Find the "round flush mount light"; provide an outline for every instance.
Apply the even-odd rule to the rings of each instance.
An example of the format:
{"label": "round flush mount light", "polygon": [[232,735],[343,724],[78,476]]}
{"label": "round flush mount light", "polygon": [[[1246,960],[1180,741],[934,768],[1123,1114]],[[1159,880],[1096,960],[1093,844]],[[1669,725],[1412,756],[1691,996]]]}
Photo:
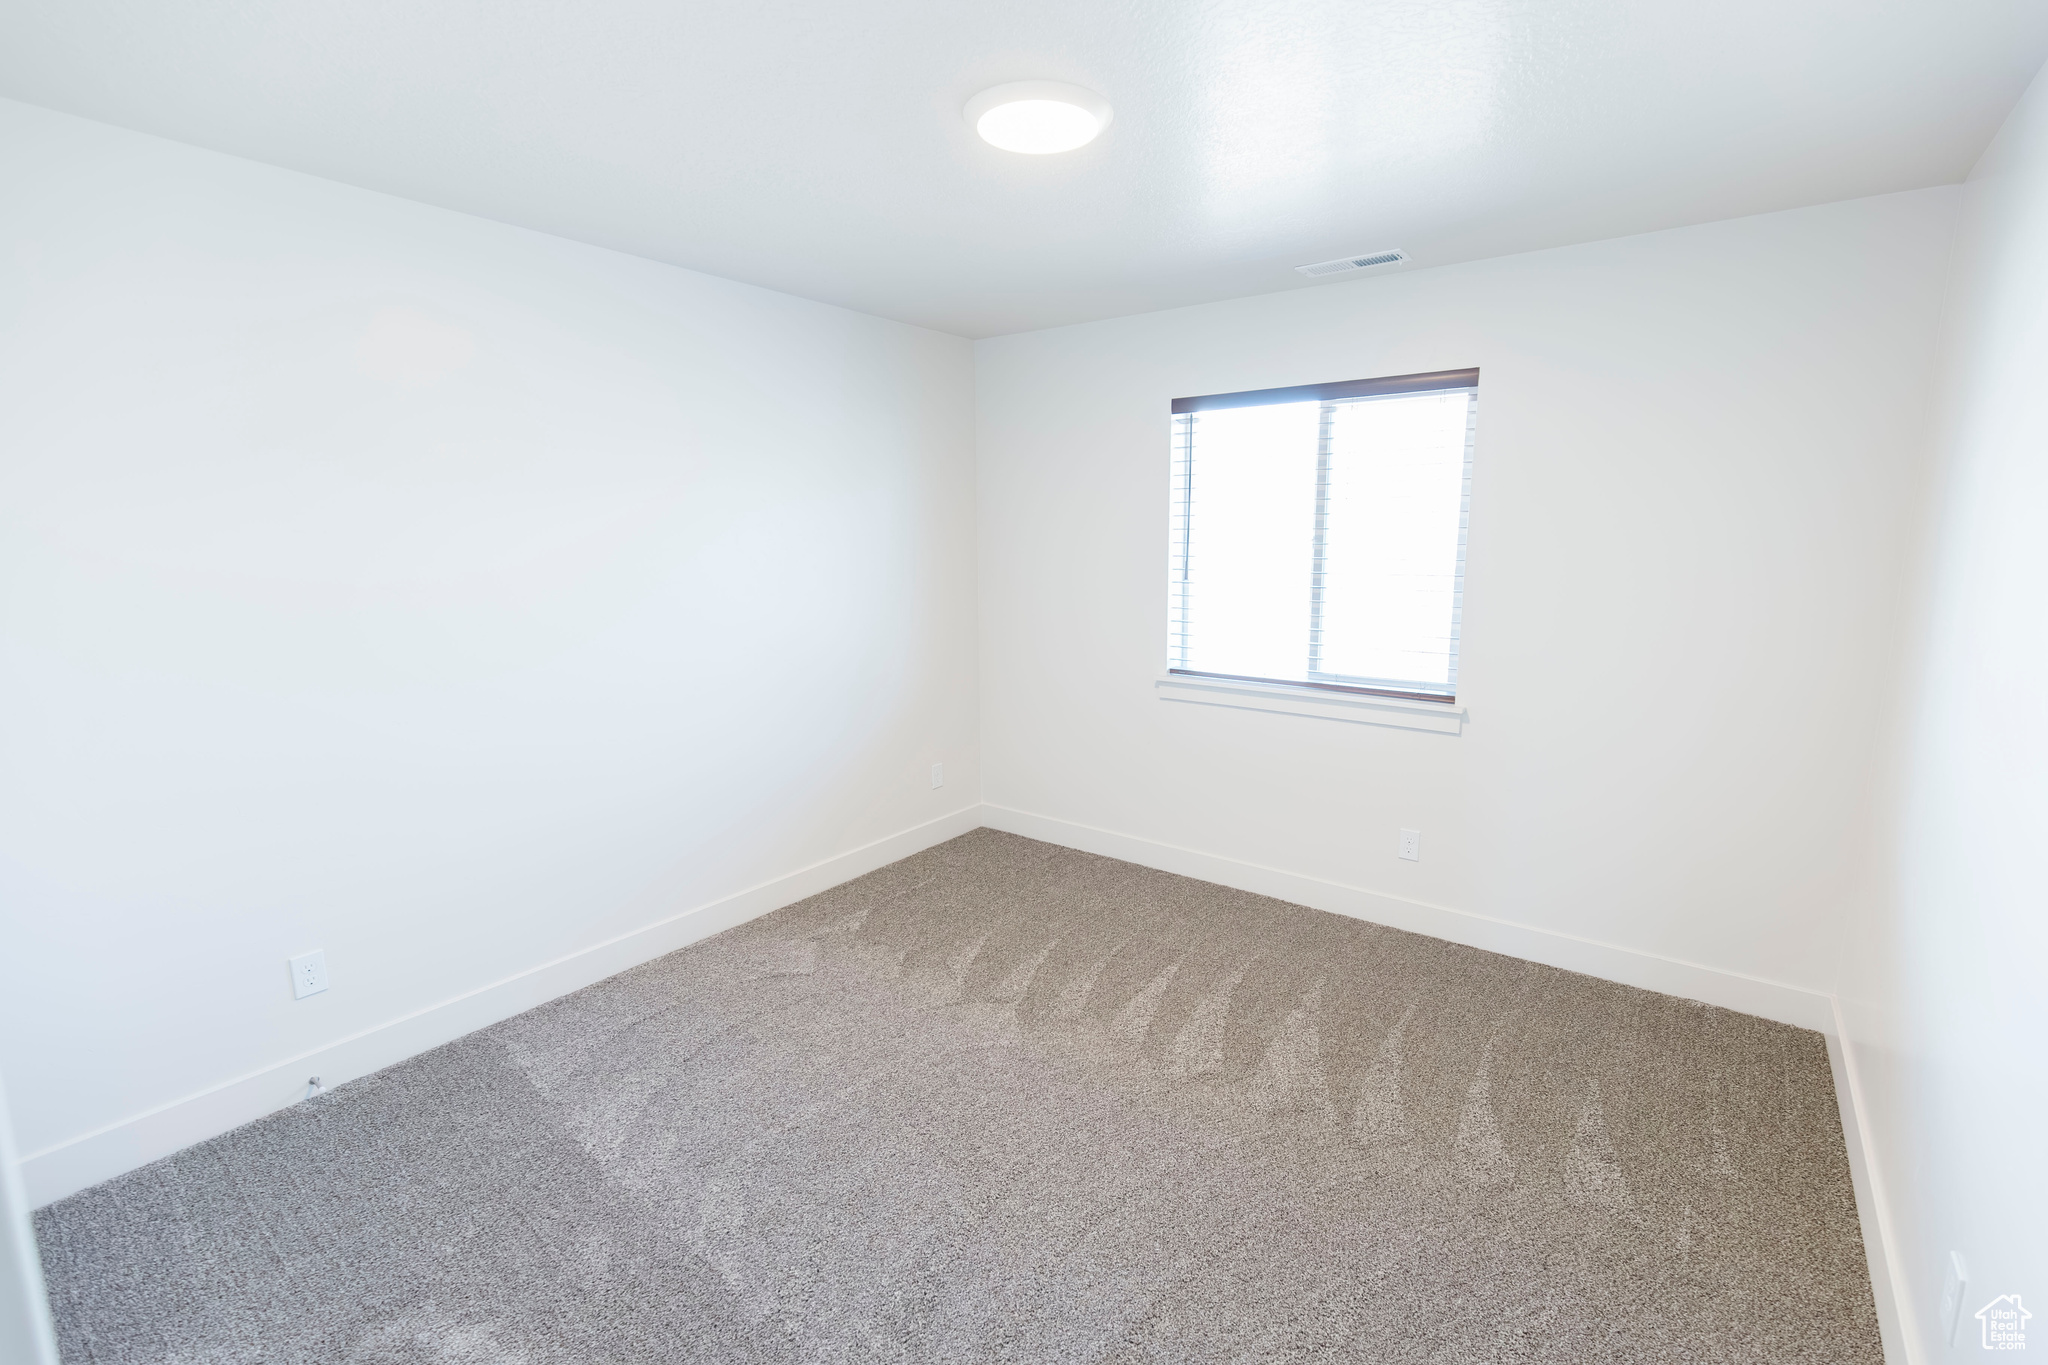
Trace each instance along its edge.
{"label": "round flush mount light", "polygon": [[963,111],[966,120],[984,140],[1003,150],[1028,154],[1049,154],[1073,150],[1093,140],[1112,119],[1111,105],[1097,94],[1078,86],[1058,82],[1033,80],[1006,84],[987,89],[968,101]]}

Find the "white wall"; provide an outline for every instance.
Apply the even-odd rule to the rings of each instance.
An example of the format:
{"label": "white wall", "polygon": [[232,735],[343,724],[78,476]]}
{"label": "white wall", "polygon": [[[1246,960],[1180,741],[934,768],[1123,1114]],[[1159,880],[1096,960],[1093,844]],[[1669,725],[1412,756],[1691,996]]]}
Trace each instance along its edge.
{"label": "white wall", "polygon": [[[2048,941],[2048,433],[2048,78],[2039,77],[1967,184],[1946,335],[1924,577],[1899,721],[1892,781],[1876,839],[1878,880],[1847,938],[1853,953],[1841,992],[1846,1034],[1865,1105],[1906,1325],[1917,1361],[1977,1358],[1982,1347],[1974,1312],[1995,1296],[2018,1292],[2034,1313],[2031,1346],[2048,1344]],[[1961,1251],[1972,1278],[1956,1345],[1946,1345],[1939,1309],[1948,1252]]]}
{"label": "white wall", "polygon": [[[1824,1023],[1839,922],[1857,873],[1880,706],[1926,414],[1932,348],[1958,189],[1946,187],[977,343],[984,791],[992,821],[1227,879],[1236,859],[1249,884],[1308,900],[1320,883],[1380,894],[1351,904],[1363,914],[1768,1013],[1780,1008],[1740,977],[1800,987],[1782,1017]],[[1459,737],[1160,701],[1152,687],[1164,656],[1169,401],[1171,397],[1468,366],[1482,370],[1460,681],[1471,724]],[[1396,858],[1397,828],[1423,830],[1421,862]]]}
{"label": "white wall", "polygon": [[[33,1195],[42,1200],[300,1095],[324,1048],[718,898],[927,823],[977,801],[971,351],[965,341],[21,106],[0,103],[0,259],[8,266],[0,313],[0,839],[0,1053]],[[227,1085],[236,1103],[130,1141],[150,1112]],[[324,948],[332,989],[295,1003],[285,958]],[[415,1018],[380,1060],[441,1040]]]}

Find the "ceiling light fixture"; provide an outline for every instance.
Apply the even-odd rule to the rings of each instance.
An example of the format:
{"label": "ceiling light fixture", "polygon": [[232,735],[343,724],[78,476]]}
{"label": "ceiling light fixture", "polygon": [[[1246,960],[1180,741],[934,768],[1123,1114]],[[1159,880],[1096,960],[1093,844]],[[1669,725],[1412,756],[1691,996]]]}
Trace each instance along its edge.
{"label": "ceiling light fixture", "polygon": [[963,112],[966,120],[984,140],[1003,150],[1028,154],[1049,154],[1073,150],[1093,140],[1111,121],[1112,109],[1106,100],[1084,88],[1059,82],[1034,80],[1010,83],[985,90],[967,102]]}

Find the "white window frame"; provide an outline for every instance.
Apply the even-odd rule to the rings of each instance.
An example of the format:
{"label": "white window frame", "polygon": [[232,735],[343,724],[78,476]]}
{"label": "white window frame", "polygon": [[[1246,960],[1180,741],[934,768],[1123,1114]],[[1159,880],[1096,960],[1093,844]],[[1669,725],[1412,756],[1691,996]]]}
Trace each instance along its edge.
{"label": "white window frame", "polygon": [[[1453,598],[1448,694],[1428,693],[1318,673],[1323,579],[1322,568],[1330,458],[1330,429],[1337,402],[1478,388],[1479,371],[1475,368],[1174,399],[1170,512],[1167,668],[1154,682],[1160,699],[1456,734],[1462,733],[1467,713],[1456,697],[1477,404],[1468,423],[1460,508],[1458,569]],[[1268,679],[1209,673],[1188,668],[1190,540],[1192,525],[1193,414],[1208,409],[1312,401],[1321,403],[1311,573],[1307,679]]]}

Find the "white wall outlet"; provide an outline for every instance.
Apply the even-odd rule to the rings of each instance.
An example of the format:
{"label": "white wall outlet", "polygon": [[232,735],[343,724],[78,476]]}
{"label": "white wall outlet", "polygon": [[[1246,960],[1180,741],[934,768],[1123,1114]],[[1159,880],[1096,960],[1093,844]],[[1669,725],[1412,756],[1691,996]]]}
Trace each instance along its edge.
{"label": "white wall outlet", "polygon": [[1944,1283],[1938,1320],[1946,1342],[1950,1347],[1956,1343],[1967,1295],[1968,1277],[1967,1267],[1959,1252],[1951,1251],[1946,1259]]}
{"label": "white wall outlet", "polygon": [[295,998],[301,999],[328,989],[328,977],[323,951],[315,951],[294,957],[289,960]]}
{"label": "white wall outlet", "polygon": [[1403,860],[1418,861],[1420,856],[1420,830],[1404,829],[1399,832],[1398,856]]}
{"label": "white wall outlet", "polygon": [[935,790],[944,786],[944,778],[943,763],[934,763],[931,768],[931,785]]}

